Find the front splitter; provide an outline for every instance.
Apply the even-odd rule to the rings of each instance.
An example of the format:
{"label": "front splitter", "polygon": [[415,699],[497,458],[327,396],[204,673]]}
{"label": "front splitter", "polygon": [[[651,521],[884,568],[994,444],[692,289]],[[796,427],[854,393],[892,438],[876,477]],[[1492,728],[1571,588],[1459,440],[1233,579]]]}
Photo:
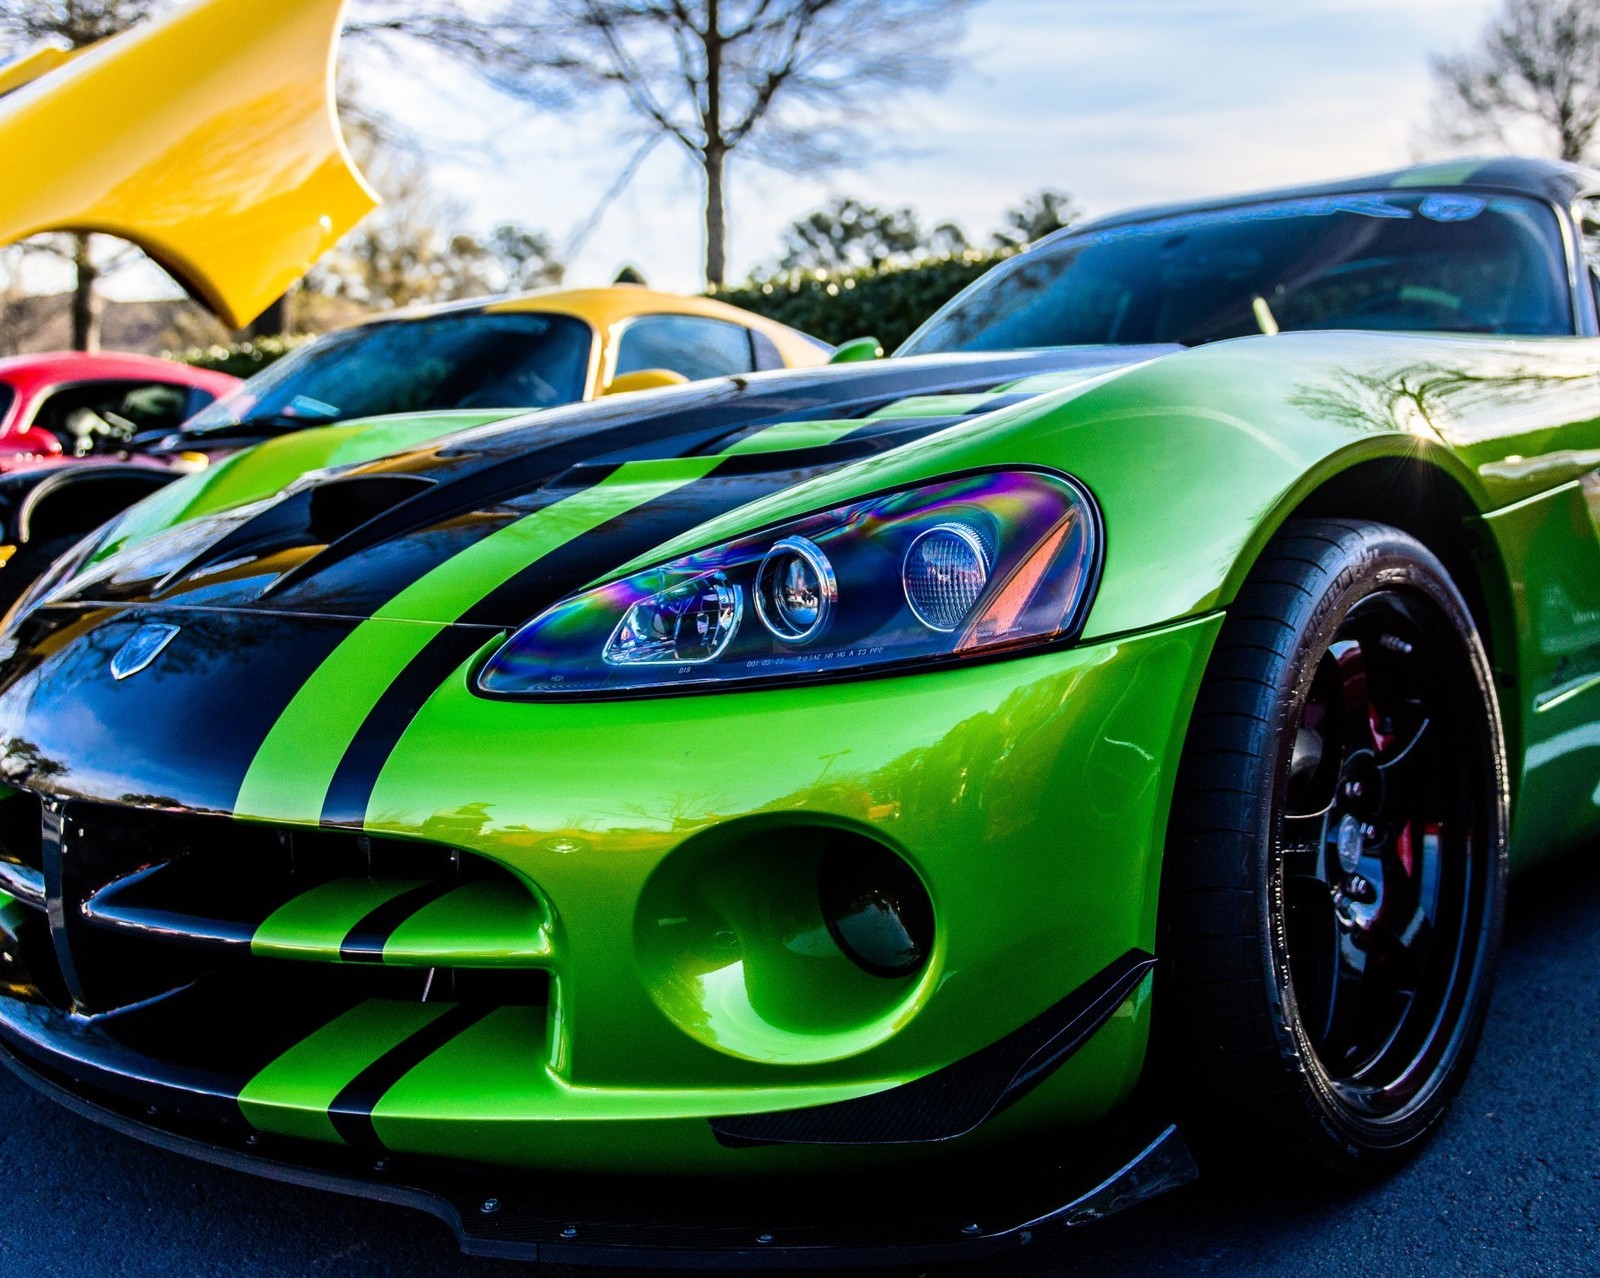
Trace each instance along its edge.
{"label": "front splitter", "polygon": [[551,1263],[697,1269],[771,1269],[905,1265],[954,1261],[1009,1252],[1126,1209],[1196,1179],[1198,1169],[1176,1128],[1134,1118],[1065,1137],[1072,1147],[1048,1157],[1035,1150],[1000,1167],[986,1160],[981,1175],[963,1176],[947,1162],[920,1179],[914,1169],[857,1183],[839,1176],[695,1181],[531,1175],[391,1156],[374,1161],[352,1151],[195,1126],[162,1111],[138,1110],[117,1098],[87,1093],[0,1050],[0,1061],[44,1095],[82,1116],[155,1146],[274,1180],[413,1208],[435,1215],[454,1231],[463,1253],[479,1256]]}

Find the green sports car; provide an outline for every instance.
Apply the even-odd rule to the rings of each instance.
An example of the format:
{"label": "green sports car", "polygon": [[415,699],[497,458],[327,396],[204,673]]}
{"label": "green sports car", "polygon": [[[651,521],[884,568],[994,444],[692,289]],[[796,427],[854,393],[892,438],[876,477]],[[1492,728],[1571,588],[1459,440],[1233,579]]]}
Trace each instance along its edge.
{"label": "green sports car", "polygon": [[10,1065],[60,1101],[143,1137],[269,1174],[431,1208],[483,1254],[688,1264],[901,1260],[1010,1248],[1181,1184],[1204,1159],[1347,1177],[1378,1175],[1414,1152],[1442,1120],[1473,1056],[1493,977],[1507,873],[1594,836],[1600,813],[1600,176],[1556,163],[1495,160],[1127,215],[1064,232],[1001,266],[932,318],[893,360],[741,377],[484,426],[416,450],[303,475],[302,436],[278,439],[167,487],[76,547],[11,612],[0,640],[0,1044]]}

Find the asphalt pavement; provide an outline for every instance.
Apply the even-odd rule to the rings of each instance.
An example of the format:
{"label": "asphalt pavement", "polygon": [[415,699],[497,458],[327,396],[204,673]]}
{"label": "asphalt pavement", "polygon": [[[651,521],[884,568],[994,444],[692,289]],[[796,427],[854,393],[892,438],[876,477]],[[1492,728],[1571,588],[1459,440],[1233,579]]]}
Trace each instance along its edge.
{"label": "asphalt pavement", "polygon": [[[1442,1133],[1413,1164],[1381,1186],[1335,1198],[1296,1187],[1213,1177],[1140,1209],[998,1261],[963,1268],[962,1274],[1082,1275],[1091,1278],[1187,1275],[1391,1278],[1493,1275],[1600,1276],[1600,850],[1571,857],[1514,884],[1506,946],[1492,1014],[1473,1073]],[[7,1278],[272,1278],[283,1275],[432,1278],[572,1278],[572,1272],[460,1257],[446,1228],[425,1215],[274,1184],[155,1150],[60,1110],[8,1075],[0,1076],[0,1276]]]}

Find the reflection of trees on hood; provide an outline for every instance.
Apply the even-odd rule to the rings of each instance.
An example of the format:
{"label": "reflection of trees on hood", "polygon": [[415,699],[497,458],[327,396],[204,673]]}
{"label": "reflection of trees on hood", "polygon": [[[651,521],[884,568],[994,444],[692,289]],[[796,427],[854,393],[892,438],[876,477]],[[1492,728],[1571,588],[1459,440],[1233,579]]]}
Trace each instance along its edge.
{"label": "reflection of trees on hood", "polygon": [[[1574,397],[1585,392],[1592,401],[1587,416],[1600,415],[1600,393],[1593,388],[1593,377],[1576,368],[1538,367],[1509,356],[1494,364],[1490,358],[1477,358],[1471,367],[1416,361],[1401,362],[1364,369],[1340,369],[1318,374],[1318,381],[1297,392],[1289,402],[1313,418],[1369,432],[1415,431],[1419,423],[1430,425],[1457,446],[1471,440],[1454,427],[1478,421],[1504,428],[1505,404],[1536,405],[1540,416],[1550,421],[1549,408],[1539,400],[1548,396]],[[1584,406],[1573,399],[1570,420],[1585,416]]]}
{"label": "reflection of trees on hood", "polygon": [[0,757],[0,779],[17,784],[65,775],[68,770],[65,764],[56,759],[45,757],[36,743],[20,738],[13,738],[6,746],[4,757]]}
{"label": "reflection of trees on hood", "polygon": [[122,804],[142,809],[162,811],[190,811],[187,806],[174,797],[166,795],[132,792],[120,794],[118,801]]}

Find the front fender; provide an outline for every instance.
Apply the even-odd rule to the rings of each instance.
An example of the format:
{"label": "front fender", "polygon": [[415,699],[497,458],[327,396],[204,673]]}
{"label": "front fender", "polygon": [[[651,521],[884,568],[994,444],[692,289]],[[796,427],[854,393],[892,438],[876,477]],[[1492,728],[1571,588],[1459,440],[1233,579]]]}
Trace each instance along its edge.
{"label": "front fender", "polygon": [[[865,494],[975,468],[1038,466],[1070,473],[1092,491],[1105,518],[1105,563],[1101,586],[1084,630],[1085,641],[1150,629],[1214,611],[1229,603],[1261,547],[1311,492],[1355,465],[1383,456],[1425,461],[1452,475],[1480,510],[1491,505],[1494,494],[1403,389],[1385,390],[1390,365],[1412,370],[1428,359],[1471,365],[1476,355],[1458,343],[1341,333],[1243,339],[1154,358],[1021,404],[837,471],[707,523],[623,566],[618,576],[781,520],[852,500]],[[1354,368],[1377,387],[1367,401],[1343,394],[1341,378]],[[1517,447],[1511,437],[1483,447],[1483,458]]]}

